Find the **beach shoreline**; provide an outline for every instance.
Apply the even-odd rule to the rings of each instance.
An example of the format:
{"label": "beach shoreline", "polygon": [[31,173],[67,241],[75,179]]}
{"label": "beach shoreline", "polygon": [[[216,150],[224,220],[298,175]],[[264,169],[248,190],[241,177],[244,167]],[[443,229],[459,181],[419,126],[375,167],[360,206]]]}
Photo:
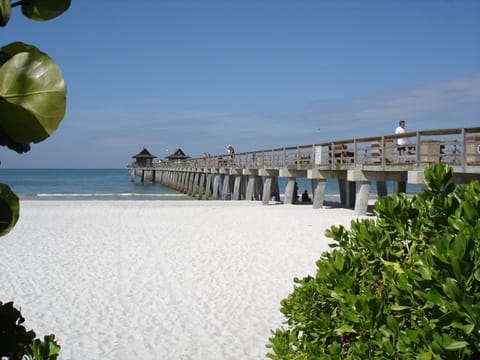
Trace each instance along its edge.
{"label": "beach shoreline", "polygon": [[36,201],[22,201],[20,219],[11,233],[1,239],[3,271],[0,276],[3,286],[0,301],[13,301],[26,319],[26,326],[35,330],[38,336],[55,333],[62,348],[60,359],[157,359],[263,359],[268,351],[265,346],[272,330],[282,325],[283,317],[279,310],[281,301],[293,290],[293,278],[314,275],[316,261],[332,241],[324,237],[324,231],[334,225],[349,226],[355,215],[353,210],[338,208],[313,209],[309,206],[283,205],[266,206],[257,201],[200,201],[196,200],[168,201]]}

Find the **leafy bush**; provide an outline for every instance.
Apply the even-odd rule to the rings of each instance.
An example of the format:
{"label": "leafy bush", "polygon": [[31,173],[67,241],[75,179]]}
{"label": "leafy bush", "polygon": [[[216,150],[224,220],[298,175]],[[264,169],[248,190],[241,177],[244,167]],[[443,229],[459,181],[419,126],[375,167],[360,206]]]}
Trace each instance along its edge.
{"label": "leafy bush", "polygon": [[350,231],[342,226],[334,226],[326,231],[326,236],[335,240],[332,251],[323,253],[317,263],[316,275],[294,280],[294,291],[281,302],[281,312],[287,317],[283,328],[273,330],[267,346],[271,350],[266,357],[273,359],[395,359],[479,359],[480,355],[480,184],[477,180],[467,185],[454,186],[452,168],[438,164],[425,171],[425,189],[409,200],[403,193],[381,198],[375,204],[375,219],[360,219],[352,221]]}
{"label": "leafy bush", "polygon": [[53,360],[57,359],[60,349],[60,347],[55,340],[55,336],[51,335],[45,336],[43,341],[39,339],[35,339],[35,334],[33,330],[28,330],[22,325],[25,320],[22,316],[19,310],[13,307],[13,302],[3,304],[0,301],[0,356],[6,357],[10,360],[39,360],[44,359]]}

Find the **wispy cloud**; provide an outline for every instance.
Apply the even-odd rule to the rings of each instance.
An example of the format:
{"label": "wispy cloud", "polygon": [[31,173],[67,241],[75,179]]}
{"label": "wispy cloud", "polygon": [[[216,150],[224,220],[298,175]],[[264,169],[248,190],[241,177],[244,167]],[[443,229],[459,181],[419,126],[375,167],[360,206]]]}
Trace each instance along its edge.
{"label": "wispy cloud", "polygon": [[[446,109],[450,110],[453,109],[459,110],[463,107],[472,105],[477,106],[480,104],[480,73],[470,77],[426,84],[416,87],[402,90],[395,93],[377,95],[364,99],[360,104],[360,108],[352,114],[356,119],[375,120],[389,119],[402,117],[417,118],[422,118],[431,114],[436,114],[440,111]],[[480,115],[477,111],[476,116]]]}
{"label": "wispy cloud", "polygon": [[473,75],[454,79],[425,83],[395,91],[367,94],[361,97],[330,100],[311,106],[311,111],[303,117],[299,125],[311,131],[315,128],[320,133],[316,135],[323,141],[335,138],[345,138],[355,136],[365,136],[386,134],[392,131],[400,119],[407,119],[407,127],[412,130],[466,126],[478,126],[480,122],[480,74]]}

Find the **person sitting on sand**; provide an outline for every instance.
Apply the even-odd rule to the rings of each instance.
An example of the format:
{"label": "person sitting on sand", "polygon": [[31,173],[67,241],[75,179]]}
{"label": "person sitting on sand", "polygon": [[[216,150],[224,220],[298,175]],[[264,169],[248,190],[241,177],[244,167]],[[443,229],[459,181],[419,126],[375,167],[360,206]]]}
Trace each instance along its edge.
{"label": "person sitting on sand", "polygon": [[307,190],[306,189],[302,195],[302,202],[310,202],[311,200],[310,198]]}

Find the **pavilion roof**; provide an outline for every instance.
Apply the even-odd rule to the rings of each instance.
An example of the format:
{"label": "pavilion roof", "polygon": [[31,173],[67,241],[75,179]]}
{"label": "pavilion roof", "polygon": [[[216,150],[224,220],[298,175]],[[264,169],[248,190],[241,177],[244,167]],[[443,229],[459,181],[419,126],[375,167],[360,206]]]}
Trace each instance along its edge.
{"label": "pavilion roof", "polygon": [[157,157],[153,155],[144,147],[142,151],[137,154],[131,157],[137,159],[137,158],[141,158],[146,159],[144,158],[148,158],[152,159]]}
{"label": "pavilion roof", "polygon": [[191,157],[187,155],[179,148],[172,154],[165,157],[167,159],[172,160],[183,159],[187,159]]}

